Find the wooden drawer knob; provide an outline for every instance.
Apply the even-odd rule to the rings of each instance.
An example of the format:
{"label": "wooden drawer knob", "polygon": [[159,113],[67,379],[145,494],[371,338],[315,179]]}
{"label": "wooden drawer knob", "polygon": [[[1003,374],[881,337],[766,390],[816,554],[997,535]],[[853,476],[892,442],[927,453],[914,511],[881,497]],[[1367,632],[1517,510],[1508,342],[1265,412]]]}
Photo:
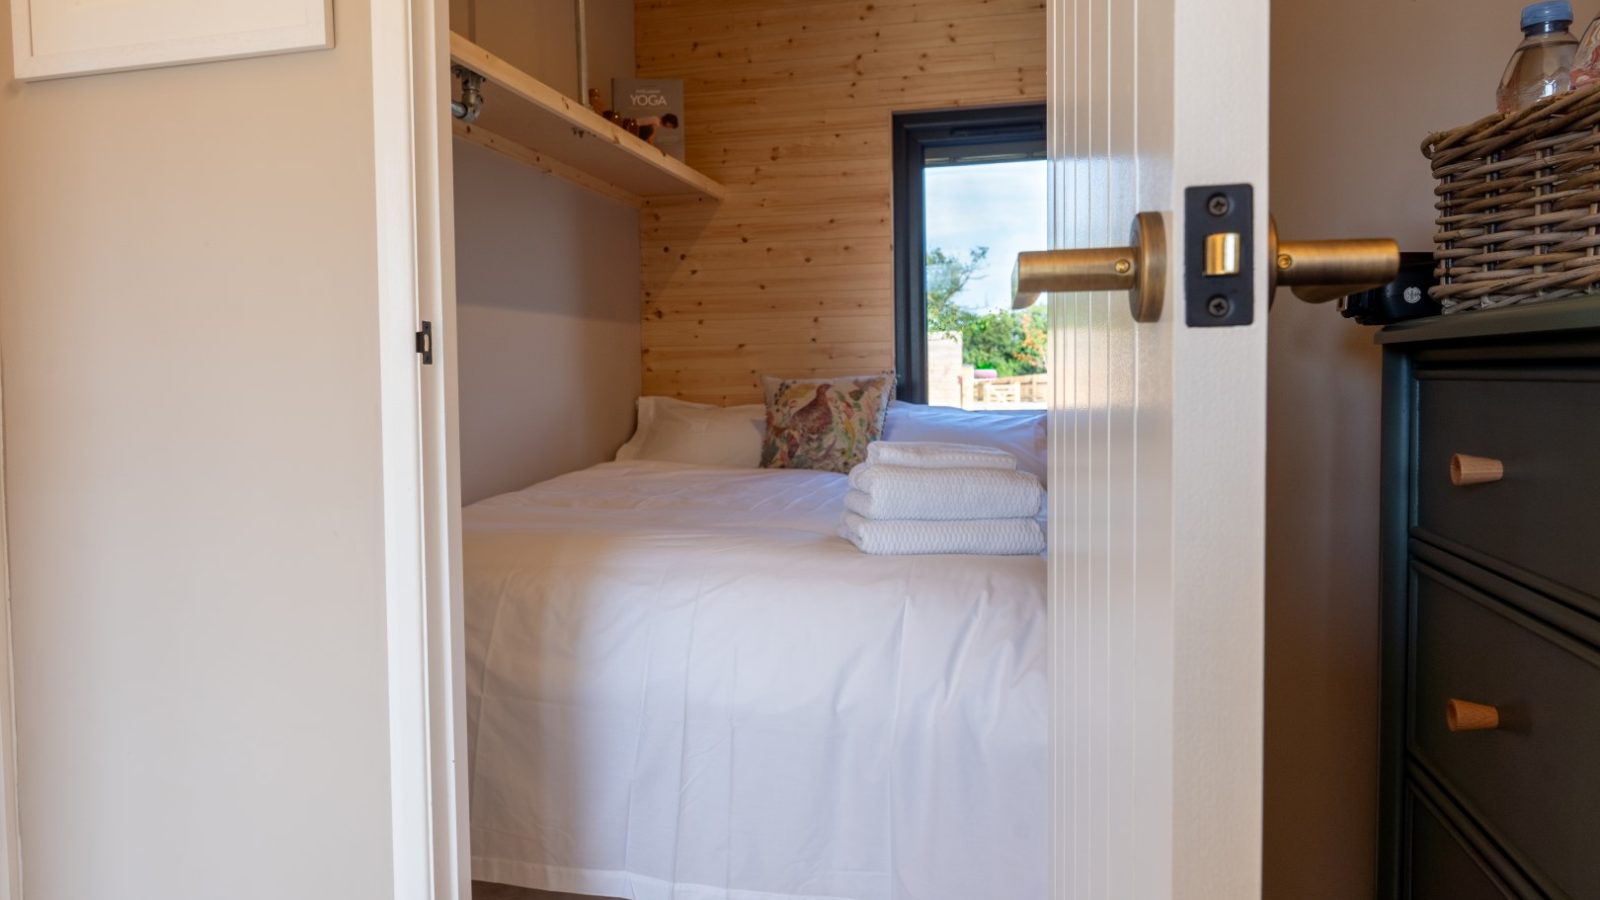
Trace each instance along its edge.
{"label": "wooden drawer knob", "polygon": [[1500,481],[1504,475],[1504,466],[1500,460],[1455,453],[1451,458],[1450,467],[1450,477],[1452,484],[1458,487]]}
{"label": "wooden drawer knob", "polygon": [[1499,712],[1495,707],[1453,698],[1447,701],[1446,716],[1447,726],[1451,732],[1494,730],[1500,726]]}

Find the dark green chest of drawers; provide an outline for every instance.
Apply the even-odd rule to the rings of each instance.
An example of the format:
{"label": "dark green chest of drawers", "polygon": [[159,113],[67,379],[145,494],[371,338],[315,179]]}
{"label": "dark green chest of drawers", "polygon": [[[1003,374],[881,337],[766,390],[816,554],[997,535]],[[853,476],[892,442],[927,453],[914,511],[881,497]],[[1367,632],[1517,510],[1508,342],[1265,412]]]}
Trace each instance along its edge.
{"label": "dark green chest of drawers", "polygon": [[1379,333],[1385,349],[1382,534],[1382,754],[1378,886],[1384,900],[1472,898],[1600,898],[1600,297],[1408,323]]}

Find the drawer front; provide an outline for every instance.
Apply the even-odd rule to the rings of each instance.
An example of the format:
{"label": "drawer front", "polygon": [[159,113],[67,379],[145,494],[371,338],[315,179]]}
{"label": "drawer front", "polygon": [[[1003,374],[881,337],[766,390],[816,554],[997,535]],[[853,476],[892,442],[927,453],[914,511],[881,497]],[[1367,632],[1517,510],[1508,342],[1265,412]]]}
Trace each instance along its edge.
{"label": "drawer front", "polygon": [[[1600,597],[1600,430],[1600,371],[1577,370],[1562,376],[1592,380],[1515,380],[1509,372],[1504,380],[1423,376],[1418,385],[1418,523],[1423,529],[1590,596]],[[1496,460],[1504,467],[1499,481],[1459,486],[1451,484],[1451,460],[1456,453]]]}
{"label": "drawer front", "polygon": [[1405,865],[1409,890],[1406,896],[1412,900],[1517,900],[1517,895],[1500,880],[1461,839],[1455,829],[1445,823],[1433,806],[1416,793],[1414,789],[1408,792],[1405,814],[1407,823],[1405,843]]}
{"label": "drawer front", "polygon": [[[1578,898],[1600,898],[1600,700],[1600,655],[1590,646],[1557,632],[1499,600],[1423,564],[1413,564],[1407,743],[1418,762],[1428,768],[1534,878],[1556,893]],[[1495,707],[1499,727],[1452,732],[1447,725],[1446,706],[1454,699]],[[1459,706],[1458,726],[1471,718],[1469,709]]]}

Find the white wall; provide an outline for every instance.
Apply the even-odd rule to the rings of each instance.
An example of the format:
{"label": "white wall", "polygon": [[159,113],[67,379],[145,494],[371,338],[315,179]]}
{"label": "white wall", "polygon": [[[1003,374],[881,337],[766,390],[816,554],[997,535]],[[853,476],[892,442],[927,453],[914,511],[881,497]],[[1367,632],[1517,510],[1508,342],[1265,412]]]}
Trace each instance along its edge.
{"label": "white wall", "polygon": [[459,140],[456,145],[457,324],[462,495],[467,503],[609,459],[631,433],[640,382],[639,227],[637,210]]}
{"label": "white wall", "polygon": [[[528,73],[567,95],[587,103],[587,97],[579,97],[576,0],[450,0],[451,28]],[[598,88],[608,104],[612,100],[610,84],[612,77],[630,77],[634,69],[634,0],[585,0],[588,41],[588,74],[590,87]]]}
{"label": "white wall", "polygon": [[350,900],[391,895],[370,56],[367,0],[339,0],[334,51],[24,85],[10,82],[8,18],[0,15],[0,358],[3,362],[6,474],[26,900]]}
{"label": "white wall", "polygon": [[586,15],[590,39],[588,49],[589,62],[588,71],[591,86],[598,88],[609,105],[615,102],[611,88],[611,79],[615,77],[632,77],[635,72],[635,25],[633,0],[587,0]]}
{"label": "white wall", "polygon": [[[1341,318],[1330,306],[1308,306],[1283,291],[1271,316],[1270,387],[1265,897],[1271,900],[1336,900],[1373,895],[1378,750],[1378,499],[1381,355],[1371,342],[1373,331]],[[1491,112],[1498,78],[1519,38],[1515,0],[1276,0],[1273,5],[1272,205],[1285,238],[1394,236],[1407,251],[1431,251],[1433,184],[1419,145],[1429,131],[1467,123]],[[1578,2],[1579,30],[1594,13],[1595,2]]]}
{"label": "white wall", "polygon": [[[610,459],[632,431],[640,382],[639,227],[637,210],[459,140],[455,143],[459,397],[462,497],[468,503]],[[452,27],[462,31],[475,26],[480,44],[572,96],[577,94],[574,3],[569,0],[453,0]],[[611,77],[633,75],[633,0],[587,0],[590,80],[609,100]]]}

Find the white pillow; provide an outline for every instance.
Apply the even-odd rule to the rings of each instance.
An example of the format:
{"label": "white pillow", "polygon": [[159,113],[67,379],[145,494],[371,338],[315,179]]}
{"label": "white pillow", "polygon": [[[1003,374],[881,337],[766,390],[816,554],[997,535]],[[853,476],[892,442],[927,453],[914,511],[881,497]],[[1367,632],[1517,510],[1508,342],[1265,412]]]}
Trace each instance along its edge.
{"label": "white pillow", "polygon": [[1043,484],[1048,485],[1048,412],[1043,410],[993,411],[971,411],[948,407],[926,406],[895,401],[890,404],[883,439],[887,441],[916,442],[924,441],[981,445],[1006,451],[1016,457],[1020,469],[1035,474]]}
{"label": "white pillow", "polygon": [[638,426],[633,438],[619,449],[615,457],[617,461],[636,460],[664,461],[709,466],[759,468],[765,427],[765,408],[761,404],[727,407],[693,403],[666,397],[641,397],[638,401]]}

